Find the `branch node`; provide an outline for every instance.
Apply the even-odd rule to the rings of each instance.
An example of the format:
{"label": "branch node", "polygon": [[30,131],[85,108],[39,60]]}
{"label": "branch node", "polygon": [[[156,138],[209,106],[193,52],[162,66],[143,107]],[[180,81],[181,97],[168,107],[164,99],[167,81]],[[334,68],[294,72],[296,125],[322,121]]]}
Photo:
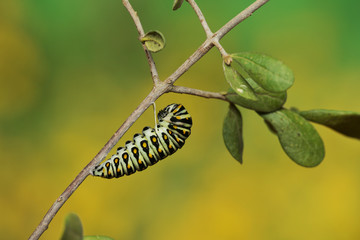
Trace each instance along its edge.
{"label": "branch node", "polygon": [[230,66],[233,60],[231,56],[230,55],[226,55],[228,56],[223,57],[223,61],[224,61],[226,65]]}

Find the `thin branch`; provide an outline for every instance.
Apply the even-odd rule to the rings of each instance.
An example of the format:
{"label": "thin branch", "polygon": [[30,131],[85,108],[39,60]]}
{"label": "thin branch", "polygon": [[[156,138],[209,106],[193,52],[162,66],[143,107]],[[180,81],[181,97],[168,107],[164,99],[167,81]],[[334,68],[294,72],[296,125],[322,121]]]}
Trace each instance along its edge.
{"label": "thin branch", "polygon": [[268,2],[270,0],[256,0],[255,2],[251,4],[251,5],[241,12],[227,23],[222,27],[214,34],[218,40],[219,40],[224,37],[227,33],[240,23],[249,17],[258,9]]}
{"label": "thin branch", "polygon": [[148,95],[132,113],[125,121],[104,146],[99,152],[83,170],[76,177],[61,195],[57,199],[48,211],[40,223],[30,237],[29,240],[37,240],[48,227],[49,224],[59,210],[63,205],[70,197],[73,193],[91,172],[96,165],[103,161],[110,151],[117,143],[124,134],[133,124],[157,98],[166,92],[168,92],[171,87],[165,84],[160,84],[157,88],[153,88],[151,92]]}
{"label": "thin branch", "polygon": [[187,71],[189,70],[191,66],[195,63],[202,57],[214,46],[211,40],[207,39],[180,67],[163,82],[167,82],[165,83],[172,85],[175,81]]}
{"label": "thin branch", "polygon": [[257,0],[252,4],[232,19],[216,32],[211,38],[206,40],[177,70],[165,80],[168,84],[172,84],[181,76],[187,71],[188,71],[190,67],[202,57],[214,46],[214,40],[218,41],[228,33],[232,29],[238,24],[245,20],[247,18],[251,16],[253,12],[254,12],[270,0]]}
{"label": "thin branch", "polygon": [[201,10],[198,6],[195,0],[187,0],[188,2],[194,10],[199,19],[200,22],[205,32],[208,39],[212,39],[213,44],[217,47],[221,54],[223,58],[223,59],[228,58],[229,55],[228,54],[225,50],[220,43],[218,39],[213,39],[211,38],[213,37],[213,33],[210,29],[209,25],[208,25],[204,16]]}
{"label": "thin branch", "polygon": [[195,0],[187,0],[187,1],[191,6],[194,10],[199,19],[202,26],[206,34],[207,38],[211,38],[213,34],[213,33],[209,27],[201,10],[196,3]]}
{"label": "thin branch", "polygon": [[221,93],[205,91],[197,89],[190,88],[182,86],[172,86],[171,90],[169,91],[171,92],[183,94],[188,94],[206,98],[211,98],[218,99],[222,100],[227,101],[226,97],[222,94]]}
{"label": "thin branch", "polygon": [[229,58],[229,55],[224,48],[223,48],[218,39],[213,39],[212,41],[215,46],[217,47],[221,54],[223,59],[224,59],[224,60]]}
{"label": "thin branch", "polygon": [[[140,20],[137,13],[132,7],[129,1],[127,0],[122,0],[122,2],[123,4],[130,14],[134,22],[136,27],[139,34],[139,39],[141,39],[145,34]],[[155,63],[149,50],[148,51],[144,43],[142,43],[143,48],[145,52],[148,62],[154,85],[158,84],[160,80],[159,81],[159,77]]]}
{"label": "thin branch", "polygon": [[[91,161],[76,177],[61,195],[56,200],[28,240],[37,240],[48,227],[50,223],[58,211],[90,173],[96,165],[103,161],[112,148],[113,148],[124,134],[132,125],[156,99],[165,93],[173,91],[191,94],[199,96],[214,96],[214,98],[225,100],[223,95],[204,91],[180,87],[173,87],[173,83],[214,46],[213,40],[215,39],[219,40],[233,28],[242,21],[251,15],[255,11],[267,2],[269,0],[257,0],[246,9],[240,13],[213,35],[211,39],[207,39],[176,71],[163,82],[154,80],[154,87],[148,95],[131,114],[109,140],[99,152]],[[127,0],[123,0],[123,3],[129,11],[134,21],[140,36],[143,32],[139,19]],[[152,73],[153,79],[158,79],[158,76],[154,62],[149,52],[148,60]],[[148,51],[144,48],[145,52]]]}

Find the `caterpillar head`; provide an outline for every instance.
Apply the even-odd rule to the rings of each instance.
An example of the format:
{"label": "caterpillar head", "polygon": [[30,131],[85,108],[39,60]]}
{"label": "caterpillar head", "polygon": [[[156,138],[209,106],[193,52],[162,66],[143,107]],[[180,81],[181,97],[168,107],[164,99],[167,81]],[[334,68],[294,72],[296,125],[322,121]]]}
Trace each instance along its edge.
{"label": "caterpillar head", "polygon": [[159,121],[166,117],[167,115],[176,109],[179,105],[180,104],[174,104],[176,103],[172,104],[171,104],[166,107],[163,109],[159,111],[158,115],[158,119]]}

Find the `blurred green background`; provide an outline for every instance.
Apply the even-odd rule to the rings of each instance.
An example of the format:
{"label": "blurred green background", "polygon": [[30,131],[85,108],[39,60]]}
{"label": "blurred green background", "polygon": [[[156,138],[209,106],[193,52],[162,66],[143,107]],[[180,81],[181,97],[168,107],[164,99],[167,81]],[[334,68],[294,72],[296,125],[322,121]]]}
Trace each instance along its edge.
{"label": "blurred green background", "polygon": [[[275,136],[271,134],[258,116],[249,110],[243,110],[245,149],[243,166],[232,159],[222,141],[222,122],[227,109],[227,103],[187,95],[167,94],[157,101],[158,110],[172,102],[182,102],[192,115],[194,122],[192,134],[182,150],[149,170],[116,180],[110,180],[88,177],[59,212],[41,239],[59,239],[63,229],[63,218],[70,212],[75,212],[82,218],[85,235],[101,234],[123,239],[360,239],[360,141],[344,137],[322,126],[316,126],[324,140],[327,152],[324,162],[314,169],[307,169],[294,164],[283,152]],[[82,168],[92,159],[115,131],[150,91],[152,84],[147,63],[132,20],[119,0],[97,1],[93,0],[31,1],[0,1],[0,109],[1,207],[0,234],[1,239],[26,239],[36,227],[48,209]],[[270,2],[233,30],[221,41],[227,52],[254,51],[266,53],[284,61],[295,73],[295,83],[288,93],[287,107],[295,106],[303,110],[318,108],[360,111],[360,17],[358,13],[360,3],[354,0],[336,1],[299,1],[279,0]],[[167,47],[154,56],[161,78],[165,79],[203,42],[205,35],[192,9],[186,4],[178,11],[171,11],[172,1],[155,0],[145,1],[133,0],[133,6],[138,12],[146,31],[158,29],[166,36]],[[180,85],[212,91],[223,91],[228,88],[223,77],[220,54],[213,49],[176,82]],[[216,30],[252,2],[247,0],[208,1],[198,0],[212,30]],[[126,134],[117,146],[121,146],[146,125],[153,126],[153,110],[148,110]]]}

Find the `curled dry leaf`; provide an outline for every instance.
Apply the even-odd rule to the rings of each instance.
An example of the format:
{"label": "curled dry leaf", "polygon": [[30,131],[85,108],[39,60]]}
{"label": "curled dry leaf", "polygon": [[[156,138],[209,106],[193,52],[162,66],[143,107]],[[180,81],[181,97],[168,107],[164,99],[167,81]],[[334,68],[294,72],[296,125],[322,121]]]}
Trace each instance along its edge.
{"label": "curled dry leaf", "polygon": [[147,33],[139,40],[143,43],[144,43],[147,49],[152,52],[157,52],[161,50],[165,47],[165,39],[162,33],[158,31],[151,31]]}

